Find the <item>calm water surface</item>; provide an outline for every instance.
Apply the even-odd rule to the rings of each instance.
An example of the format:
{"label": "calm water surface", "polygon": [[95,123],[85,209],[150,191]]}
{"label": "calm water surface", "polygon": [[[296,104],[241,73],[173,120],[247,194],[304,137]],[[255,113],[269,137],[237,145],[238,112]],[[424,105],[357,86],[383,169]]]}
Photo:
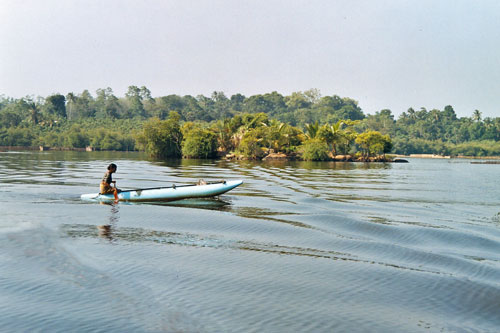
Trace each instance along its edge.
{"label": "calm water surface", "polygon": [[[13,332],[385,332],[500,332],[500,165],[471,164],[465,160],[410,160],[410,164],[304,163],[266,163],[211,161],[177,161],[155,162],[138,153],[4,152],[0,154],[0,332]],[[189,200],[165,204],[126,204],[106,205],[80,201],[79,194],[96,192],[106,167],[111,161],[119,165],[115,177],[120,188],[138,188],[194,182],[198,180],[243,179],[244,185],[216,199]]]}

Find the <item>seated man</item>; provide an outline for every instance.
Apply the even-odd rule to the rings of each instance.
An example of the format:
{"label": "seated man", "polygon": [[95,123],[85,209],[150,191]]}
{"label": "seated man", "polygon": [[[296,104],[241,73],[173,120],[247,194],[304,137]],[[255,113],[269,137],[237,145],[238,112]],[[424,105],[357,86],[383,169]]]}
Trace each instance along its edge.
{"label": "seated man", "polygon": [[[115,201],[118,201],[118,194],[119,190],[116,187],[116,181],[112,181],[112,174],[117,171],[117,166],[113,163],[111,163],[107,168],[108,171],[104,175],[100,185],[100,193],[102,194],[106,194],[113,193],[115,198]],[[114,186],[113,188],[111,185],[112,183]]]}

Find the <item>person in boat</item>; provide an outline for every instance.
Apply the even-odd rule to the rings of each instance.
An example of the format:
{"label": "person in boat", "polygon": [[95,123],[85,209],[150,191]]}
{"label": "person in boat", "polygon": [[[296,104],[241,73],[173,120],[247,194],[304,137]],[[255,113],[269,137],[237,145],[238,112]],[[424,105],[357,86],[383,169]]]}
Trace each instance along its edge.
{"label": "person in boat", "polygon": [[[116,164],[112,163],[107,167],[107,171],[108,170],[105,174],[102,179],[100,186],[100,194],[108,194],[113,193],[116,201],[117,199],[118,201],[118,194],[119,190],[116,186],[116,181],[113,181],[112,176],[112,174],[116,172],[117,168]],[[111,186],[112,183],[115,186]]]}

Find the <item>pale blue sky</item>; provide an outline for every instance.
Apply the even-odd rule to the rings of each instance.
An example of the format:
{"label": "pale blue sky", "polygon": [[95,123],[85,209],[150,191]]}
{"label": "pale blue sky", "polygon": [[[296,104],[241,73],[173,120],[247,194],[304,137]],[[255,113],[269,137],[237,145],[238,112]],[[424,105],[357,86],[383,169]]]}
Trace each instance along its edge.
{"label": "pale blue sky", "polygon": [[442,108],[450,103],[459,116],[470,116],[476,108],[485,116],[500,117],[500,0],[405,0],[285,1],[270,0],[258,1],[216,0],[212,1],[122,0],[75,1],[69,0],[0,0],[0,94],[15,97],[73,92],[79,93],[88,88],[93,94],[97,88],[111,87],[117,96],[123,96],[129,85],[147,86],[155,97],[171,94],[209,95],[214,91],[224,91],[228,97],[238,92],[247,96],[275,91],[285,94],[317,87],[323,95],[339,95],[357,100],[366,114],[388,107],[397,115],[411,107]]}

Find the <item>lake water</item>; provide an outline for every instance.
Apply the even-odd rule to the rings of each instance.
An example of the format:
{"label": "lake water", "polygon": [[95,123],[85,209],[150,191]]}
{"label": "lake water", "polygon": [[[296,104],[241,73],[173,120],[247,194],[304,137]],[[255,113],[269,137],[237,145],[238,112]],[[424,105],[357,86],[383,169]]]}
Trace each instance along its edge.
{"label": "lake water", "polygon": [[[151,161],[140,153],[30,152],[2,152],[0,156],[0,332],[7,332],[442,332],[500,332],[500,165],[471,164],[468,160],[435,160],[411,159],[409,164],[317,163],[290,162],[282,163],[207,161]],[[139,188],[195,182],[199,180],[242,179],[245,184],[216,199],[190,200],[164,204],[125,204],[108,205],[81,201],[79,194],[97,192],[100,179],[111,161],[119,165],[114,177],[120,188]]]}

